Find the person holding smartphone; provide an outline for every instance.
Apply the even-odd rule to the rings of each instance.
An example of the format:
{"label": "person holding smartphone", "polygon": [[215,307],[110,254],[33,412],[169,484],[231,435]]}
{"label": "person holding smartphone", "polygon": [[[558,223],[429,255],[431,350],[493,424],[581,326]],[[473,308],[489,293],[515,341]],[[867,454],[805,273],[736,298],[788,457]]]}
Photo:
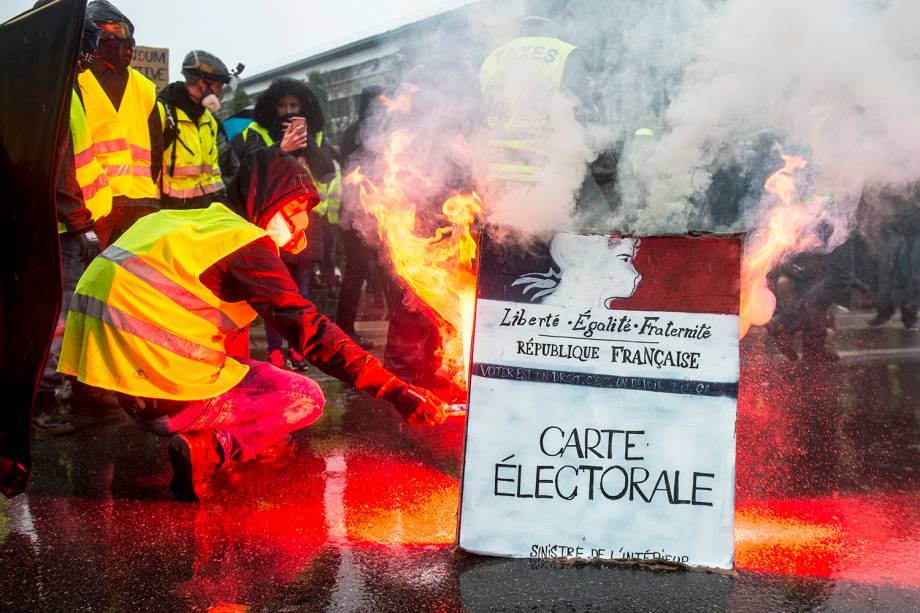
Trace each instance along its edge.
{"label": "person holding smartphone", "polygon": [[276,147],[301,159],[315,181],[322,183],[330,181],[335,176],[334,152],[324,135],[324,115],[318,99],[304,83],[296,79],[280,78],[273,81],[265,92],[260,95],[255,104],[253,121],[232,140],[220,160],[221,169],[225,177],[232,177],[237,173],[241,159],[245,153],[261,147]]}

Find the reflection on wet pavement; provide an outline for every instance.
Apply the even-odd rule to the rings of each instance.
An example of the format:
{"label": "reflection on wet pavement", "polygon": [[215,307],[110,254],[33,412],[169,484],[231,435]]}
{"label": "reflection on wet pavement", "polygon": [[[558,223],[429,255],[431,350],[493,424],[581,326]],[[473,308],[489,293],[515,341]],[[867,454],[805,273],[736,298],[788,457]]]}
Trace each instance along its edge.
{"label": "reflection on wet pavement", "polygon": [[736,577],[698,573],[659,573],[619,568],[482,558],[454,552],[463,423],[456,421],[439,430],[409,428],[387,406],[341,390],[338,383],[321,379],[330,401],[322,420],[256,461],[217,476],[212,498],[199,505],[172,501],[166,492],[169,474],[164,441],[139,431],[114,408],[81,408],[75,437],[37,439],[35,472],[29,495],[0,501],[0,610],[189,610],[212,611],[292,610],[477,610],[546,608],[551,602],[566,610],[609,609],[614,601],[622,610],[839,609],[909,610],[920,607],[920,508],[918,407],[920,364],[894,363],[816,369],[806,365],[782,372],[758,363],[746,363],[739,399],[736,517]]}

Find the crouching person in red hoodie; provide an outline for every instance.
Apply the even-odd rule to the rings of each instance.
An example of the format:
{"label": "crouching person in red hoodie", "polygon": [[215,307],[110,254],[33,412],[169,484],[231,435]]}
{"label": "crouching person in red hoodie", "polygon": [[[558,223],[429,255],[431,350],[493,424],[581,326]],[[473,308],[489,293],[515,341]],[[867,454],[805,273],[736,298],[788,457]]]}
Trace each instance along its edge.
{"label": "crouching person in red hoodie", "polygon": [[445,403],[425,390],[409,385],[386,370],[301,295],[279,255],[279,249],[294,253],[305,248],[308,211],[320,201],[315,187],[302,167],[278,150],[262,148],[247,156],[228,190],[229,207],[217,202],[206,209],[159,211],[140,220],[92,262],[77,285],[67,318],[59,369],[89,385],[117,392],[124,411],[145,429],[170,438],[169,454],[174,473],[171,488],[179,498],[196,500],[205,494],[210,475],[227,461],[247,461],[291,432],[309,425],[321,416],[325,400],[318,384],[302,375],[282,370],[267,363],[232,357],[228,350],[258,314],[319,369],[378,398],[388,399],[410,424],[440,425],[445,419]]}

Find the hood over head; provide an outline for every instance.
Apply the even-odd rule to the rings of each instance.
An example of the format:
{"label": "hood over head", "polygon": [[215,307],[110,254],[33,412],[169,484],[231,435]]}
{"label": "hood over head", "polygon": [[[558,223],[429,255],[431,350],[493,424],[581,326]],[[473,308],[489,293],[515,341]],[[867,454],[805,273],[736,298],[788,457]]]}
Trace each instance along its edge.
{"label": "hood over head", "polygon": [[306,118],[308,126],[308,131],[311,136],[324,129],[324,115],[319,101],[307,85],[301,81],[290,78],[277,78],[270,85],[258,98],[255,104],[253,115],[256,122],[269,130],[273,137],[279,140],[281,132],[281,119],[278,115],[276,108],[279,100],[285,96],[293,96],[300,100],[302,110],[300,114]]}
{"label": "hood over head", "polygon": [[134,25],[126,16],[107,0],[94,0],[88,4],[86,12],[86,17],[96,23],[106,23],[123,22],[128,25],[131,36],[134,36]]}
{"label": "hood over head", "polygon": [[320,197],[307,171],[292,157],[275,148],[260,147],[248,153],[243,157],[238,171],[228,185],[227,191],[231,206],[242,216],[263,229],[268,221],[294,195],[306,193],[309,200],[306,210],[314,208],[320,202]]}

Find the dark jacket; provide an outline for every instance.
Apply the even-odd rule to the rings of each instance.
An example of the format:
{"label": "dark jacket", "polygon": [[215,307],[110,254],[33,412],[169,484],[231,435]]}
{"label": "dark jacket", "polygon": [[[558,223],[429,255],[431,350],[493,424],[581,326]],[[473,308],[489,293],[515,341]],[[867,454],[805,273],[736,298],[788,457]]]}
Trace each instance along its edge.
{"label": "dark jacket", "polygon": [[[172,82],[158,93],[158,99],[164,104],[180,109],[186,113],[193,121],[197,122],[203,114],[205,109],[200,104],[193,101],[189,95],[185,82]],[[168,141],[163,147],[168,147]]]}
{"label": "dark jacket", "polygon": [[[276,108],[280,99],[291,94],[301,101],[301,115],[306,119],[308,136],[306,148],[291,153],[297,157],[302,157],[312,176],[319,182],[326,183],[335,176],[334,151],[325,135],[321,144],[316,145],[316,135],[325,129],[324,116],[318,100],[305,84],[295,79],[281,78],[272,82],[268,89],[258,97],[254,110],[254,121],[267,130],[273,141],[272,146],[278,147],[283,137],[282,123],[289,118],[278,117]],[[261,136],[253,130],[245,131],[232,139],[228,147],[221,156],[220,162],[221,172],[225,178],[234,176],[238,171],[243,156],[258,148],[268,146]]]}
{"label": "dark jacket", "polygon": [[373,102],[383,94],[383,88],[378,86],[368,86],[362,90],[359,100],[357,120],[346,129],[342,137],[340,147],[340,153],[343,167],[347,167],[353,154],[360,156],[359,150],[362,146],[361,139],[361,131],[363,126],[374,110]]}

